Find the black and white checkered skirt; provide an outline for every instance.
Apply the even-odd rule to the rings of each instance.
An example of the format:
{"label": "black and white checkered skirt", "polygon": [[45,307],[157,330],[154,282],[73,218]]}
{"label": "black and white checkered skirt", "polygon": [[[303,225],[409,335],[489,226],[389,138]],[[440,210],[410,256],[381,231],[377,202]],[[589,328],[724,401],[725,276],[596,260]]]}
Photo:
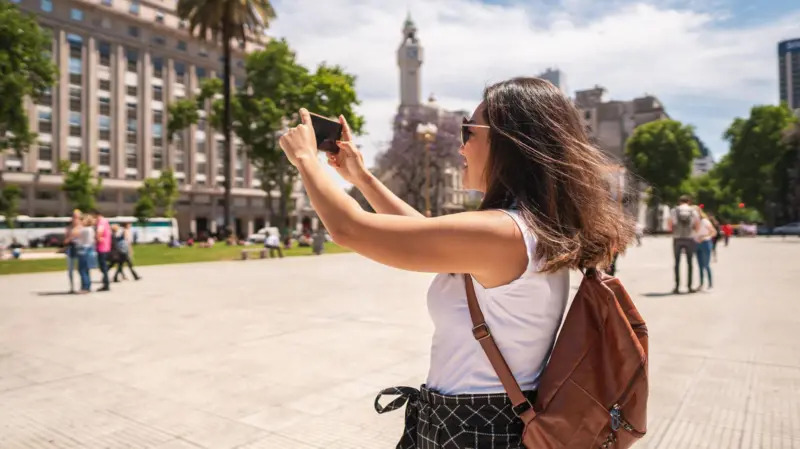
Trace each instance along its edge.
{"label": "black and white checkered skirt", "polygon": [[[482,394],[444,395],[423,386],[419,390],[409,387],[394,387],[382,390],[374,402],[377,413],[383,413],[401,408],[407,401],[404,432],[396,448],[401,449],[524,449],[521,440],[523,425],[513,412],[511,402],[506,394]],[[379,401],[383,395],[397,395],[398,397],[385,406],[381,406]],[[525,392],[532,404],[535,399],[535,392]]]}

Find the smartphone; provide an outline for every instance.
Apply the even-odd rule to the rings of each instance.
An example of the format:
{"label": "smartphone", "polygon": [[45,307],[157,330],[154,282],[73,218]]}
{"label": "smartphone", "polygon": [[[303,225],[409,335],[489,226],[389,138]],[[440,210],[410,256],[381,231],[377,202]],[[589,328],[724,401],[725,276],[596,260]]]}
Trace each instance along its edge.
{"label": "smartphone", "polygon": [[315,133],[317,148],[322,151],[335,154],[339,152],[337,141],[341,140],[343,127],[339,121],[324,117],[318,114],[310,113],[312,123]]}

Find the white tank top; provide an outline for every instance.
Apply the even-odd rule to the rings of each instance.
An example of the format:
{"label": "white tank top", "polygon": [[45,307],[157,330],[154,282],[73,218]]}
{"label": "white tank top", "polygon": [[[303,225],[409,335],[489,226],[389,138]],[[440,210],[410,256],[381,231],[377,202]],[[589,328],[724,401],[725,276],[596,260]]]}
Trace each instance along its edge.
{"label": "white tank top", "polygon": [[[553,273],[542,273],[538,271],[540,264],[535,259],[536,238],[516,211],[504,211],[513,218],[522,232],[528,253],[529,261],[525,272],[511,283],[492,288],[485,288],[473,279],[477,299],[495,341],[523,391],[536,389],[541,372],[549,356],[567,303],[569,287],[569,272],[566,268]],[[432,344],[430,368],[426,386],[443,394],[478,394],[501,393],[505,391],[499,379],[480,345],[472,336],[472,324],[468,309],[463,275],[437,274],[428,291],[428,309],[435,327]]]}

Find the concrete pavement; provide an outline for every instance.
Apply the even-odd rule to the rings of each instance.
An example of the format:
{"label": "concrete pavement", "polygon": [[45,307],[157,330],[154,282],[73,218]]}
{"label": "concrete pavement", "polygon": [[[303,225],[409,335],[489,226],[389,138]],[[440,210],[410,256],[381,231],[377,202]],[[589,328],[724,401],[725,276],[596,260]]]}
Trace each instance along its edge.
{"label": "concrete pavement", "polygon": [[[378,389],[396,385],[418,386],[426,377],[432,328],[425,306],[425,292],[432,275],[395,271],[351,254],[314,257],[142,267],[143,281],[112,284],[112,292],[80,296],[61,295],[67,284],[65,273],[0,276],[0,448],[374,448],[393,447],[402,431],[402,411],[377,416],[371,404]],[[651,237],[619,259],[619,274],[649,324],[651,385],[649,434],[636,448],[800,448],[800,239],[734,239],[729,248],[719,248],[719,262],[712,265],[716,287],[713,292],[673,296],[671,250],[669,240]]]}

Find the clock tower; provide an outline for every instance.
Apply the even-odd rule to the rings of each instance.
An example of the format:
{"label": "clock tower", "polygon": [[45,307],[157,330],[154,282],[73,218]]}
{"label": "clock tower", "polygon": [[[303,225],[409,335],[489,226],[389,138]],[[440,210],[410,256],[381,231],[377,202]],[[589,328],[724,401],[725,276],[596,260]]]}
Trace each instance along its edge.
{"label": "clock tower", "polygon": [[403,33],[403,39],[397,53],[400,72],[400,106],[417,106],[421,104],[421,83],[420,70],[423,59],[423,50],[416,35],[417,31],[416,27],[409,14],[404,24]]}

